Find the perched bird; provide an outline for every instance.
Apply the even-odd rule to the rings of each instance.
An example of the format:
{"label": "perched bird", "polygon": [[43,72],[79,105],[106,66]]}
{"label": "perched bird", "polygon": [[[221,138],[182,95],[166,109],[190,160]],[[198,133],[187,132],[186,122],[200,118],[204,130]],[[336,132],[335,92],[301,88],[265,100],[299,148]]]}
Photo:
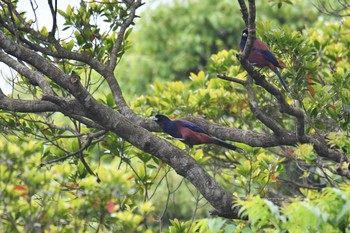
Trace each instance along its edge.
{"label": "perched bird", "polygon": [[[284,88],[287,92],[288,93],[290,92],[286,84],[277,68],[284,68],[285,64],[279,59],[277,59],[274,55],[262,41],[258,39],[257,38],[254,42],[253,47],[248,58],[248,60],[251,64],[260,68],[262,68],[266,66],[270,68],[278,77]],[[242,34],[240,44],[240,49],[242,52],[246,44],[248,36],[248,30],[246,27],[242,32]]]}
{"label": "perched bird", "polygon": [[167,116],[163,115],[156,115],[154,118],[155,120],[160,126],[164,131],[173,137],[180,140],[192,148],[193,145],[204,144],[214,144],[242,153],[244,152],[244,150],[226,142],[220,139],[210,135],[197,125],[191,122],[183,120],[170,120]]}

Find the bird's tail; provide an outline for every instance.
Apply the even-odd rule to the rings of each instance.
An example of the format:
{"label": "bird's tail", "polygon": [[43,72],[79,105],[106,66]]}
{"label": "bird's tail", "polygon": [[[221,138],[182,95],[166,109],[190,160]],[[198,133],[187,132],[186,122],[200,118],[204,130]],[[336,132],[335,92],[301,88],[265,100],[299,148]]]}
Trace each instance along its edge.
{"label": "bird's tail", "polygon": [[273,71],[275,72],[283,86],[287,93],[291,93],[290,92],[288,88],[287,85],[283,79],[280,73],[276,67],[275,67]]}
{"label": "bird's tail", "polygon": [[275,73],[276,73],[282,84],[287,93],[289,94],[290,92],[285,81],[283,79],[281,74],[275,66],[273,70]]}
{"label": "bird's tail", "polygon": [[215,139],[215,144],[226,148],[232,150],[236,151],[243,154],[246,153],[244,150],[238,147],[228,143],[220,139],[217,138],[213,138]]}

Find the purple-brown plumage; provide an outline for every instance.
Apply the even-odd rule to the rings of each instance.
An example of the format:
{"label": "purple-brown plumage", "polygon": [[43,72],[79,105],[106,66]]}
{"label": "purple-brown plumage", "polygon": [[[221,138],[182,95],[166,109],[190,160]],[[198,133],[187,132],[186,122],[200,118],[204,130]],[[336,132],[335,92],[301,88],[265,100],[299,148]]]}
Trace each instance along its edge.
{"label": "purple-brown plumage", "polygon": [[206,144],[214,144],[222,146],[229,149],[234,150],[243,154],[243,150],[231,144],[227,143],[220,139],[210,135],[197,125],[191,122],[183,120],[170,120],[167,116],[163,115],[156,115],[155,120],[160,126],[164,131],[173,137],[180,140],[189,146],[193,148],[193,145]]}
{"label": "purple-brown plumage", "polygon": [[[284,68],[285,66],[283,62],[275,57],[274,55],[269,49],[261,40],[257,39],[254,42],[252,49],[249,55],[248,60],[251,64],[260,68],[267,67],[268,67],[277,75],[285,90],[289,93],[289,90],[278,69],[276,68]],[[248,36],[248,30],[249,29],[245,28],[242,33],[242,35],[240,43],[240,50],[243,51],[244,47],[245,47]]]}

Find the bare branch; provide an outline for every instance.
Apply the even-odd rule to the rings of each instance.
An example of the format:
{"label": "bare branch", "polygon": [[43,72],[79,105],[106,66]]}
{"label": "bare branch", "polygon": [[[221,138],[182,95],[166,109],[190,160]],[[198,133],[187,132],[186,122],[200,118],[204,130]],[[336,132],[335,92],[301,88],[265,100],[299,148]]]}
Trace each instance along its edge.
{"label": "bare branch", "polygon": [[273,119],[262,111],[259,108],[257,103],[258,103],[257,99],[256,99],[254,91],[252,87],[248,85],[247,88],[248,95],[250,106],[252,112],[256,117],[258,119],[266,126],[273,131],[276,135],[280,136],[288,134],[288,132],[280,125]]}
{"label": "bare branch", "polygon": [[315,4],[313,2],[313,4],[320,12],[325,14],[337,17],[346,17],[350,15],[350,14],[345,12],[347,11],[345,10],[350,9],[350,2],[347,0],[327,1],[321,0],[316,1],[319,3]]}
{"label": "bare branch", "polygon": [[53,6],[52,0],[48,0],[49,7],[51,12],[53,23],[52,28],[49,34],[49,38],[50,37],[54,38],[56,29],[57,27],[57,0],[55,0],[55,6]]}
{"label": "bare branch", "polygon": [[[68,154],[62,157],[48,161],[45,161],[40,164],[41,167],[47,165],[56,163],[61,162],[65,160],[70,157],[75,156],[76,156],[80,157],[80,153],[82,152],[89,147],[92,141],[92,138],[88,137],[86,142],[85,143],[79,150]],[[94,174],[93,171],[92,174]]]}
{"label": "bare branch", "polygon": [[[81,145],[80,149],[77,151],[70,153],[69,153],[65,156],[53,160],[47,161],[45,161],[40,164],[41,167],[47,165],[56,163],[61,162],[65,160],[70,157],[78,155],[80,158],[82,153],[82,152],[90,146],[94,138],[100,137],[106,134],[106,131],[100,131],[96,133],[89,133],[85,142],[84,145]],[[89,173],[94,175],[94,173],[90,169]],[[84,159],[85,163],[87,162]]]}
{"label": "bare branch", "polygon": [[117,63],[118,53],[122,44],[124,36],[125,33],[127,28],[130,26],[133,21],[135,17],[135,13],[137,8],[141,6],[142,4],[141,0],[136,0],[131,3],[129,11],[130,11],[128,18],[124,21],[119,30],[118,35],[118,36],[112,50],[110,60],[108,67],[108,68],[110,71],[114,71],[115,68]]}
{"label": "bare branch", "polygon": [[240,10],[242,14],[242,17],[245,23],[246,27],[248,27],[248,18],[249,16],[247,7],[244,0],[238,0],[240,6]]}
{"label": "bare branch", "polygon": [[217,77],[221,79],[233,82],[238,83],[244,86],[248,83],[246,81],[231,77],[230,77],[225,74],[217,74]]}
{"label": "bare branch", "polygon": [[60,109],[58,106],[52,103],[47,101],[37,100],[23,100],[11,99],[4,95],[0,88],[0,109],[16,112],[28,112],[35,113],[46,112],[50,112],[59,111]]}
{"label": "bare branch", "polygon": [[294,181],[278,177],[277,176],[277,181],[285,183],[291,184],[299,188],[304,188],[309,189],[320,190],[326,186],[324,185],[316,185],[318,186],[312,185],[314,186],[310,185],[306,185],[298,183]]}

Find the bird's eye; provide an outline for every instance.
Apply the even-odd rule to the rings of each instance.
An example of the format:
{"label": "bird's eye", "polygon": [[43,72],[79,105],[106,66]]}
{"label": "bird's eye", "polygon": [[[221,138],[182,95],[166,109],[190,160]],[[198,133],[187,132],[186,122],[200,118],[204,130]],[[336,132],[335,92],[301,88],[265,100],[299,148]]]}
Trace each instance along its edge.
{"label": "bird's eye", "polygon": [[245,37],[249,36],[248,35],[245,31],[242,35]]}

